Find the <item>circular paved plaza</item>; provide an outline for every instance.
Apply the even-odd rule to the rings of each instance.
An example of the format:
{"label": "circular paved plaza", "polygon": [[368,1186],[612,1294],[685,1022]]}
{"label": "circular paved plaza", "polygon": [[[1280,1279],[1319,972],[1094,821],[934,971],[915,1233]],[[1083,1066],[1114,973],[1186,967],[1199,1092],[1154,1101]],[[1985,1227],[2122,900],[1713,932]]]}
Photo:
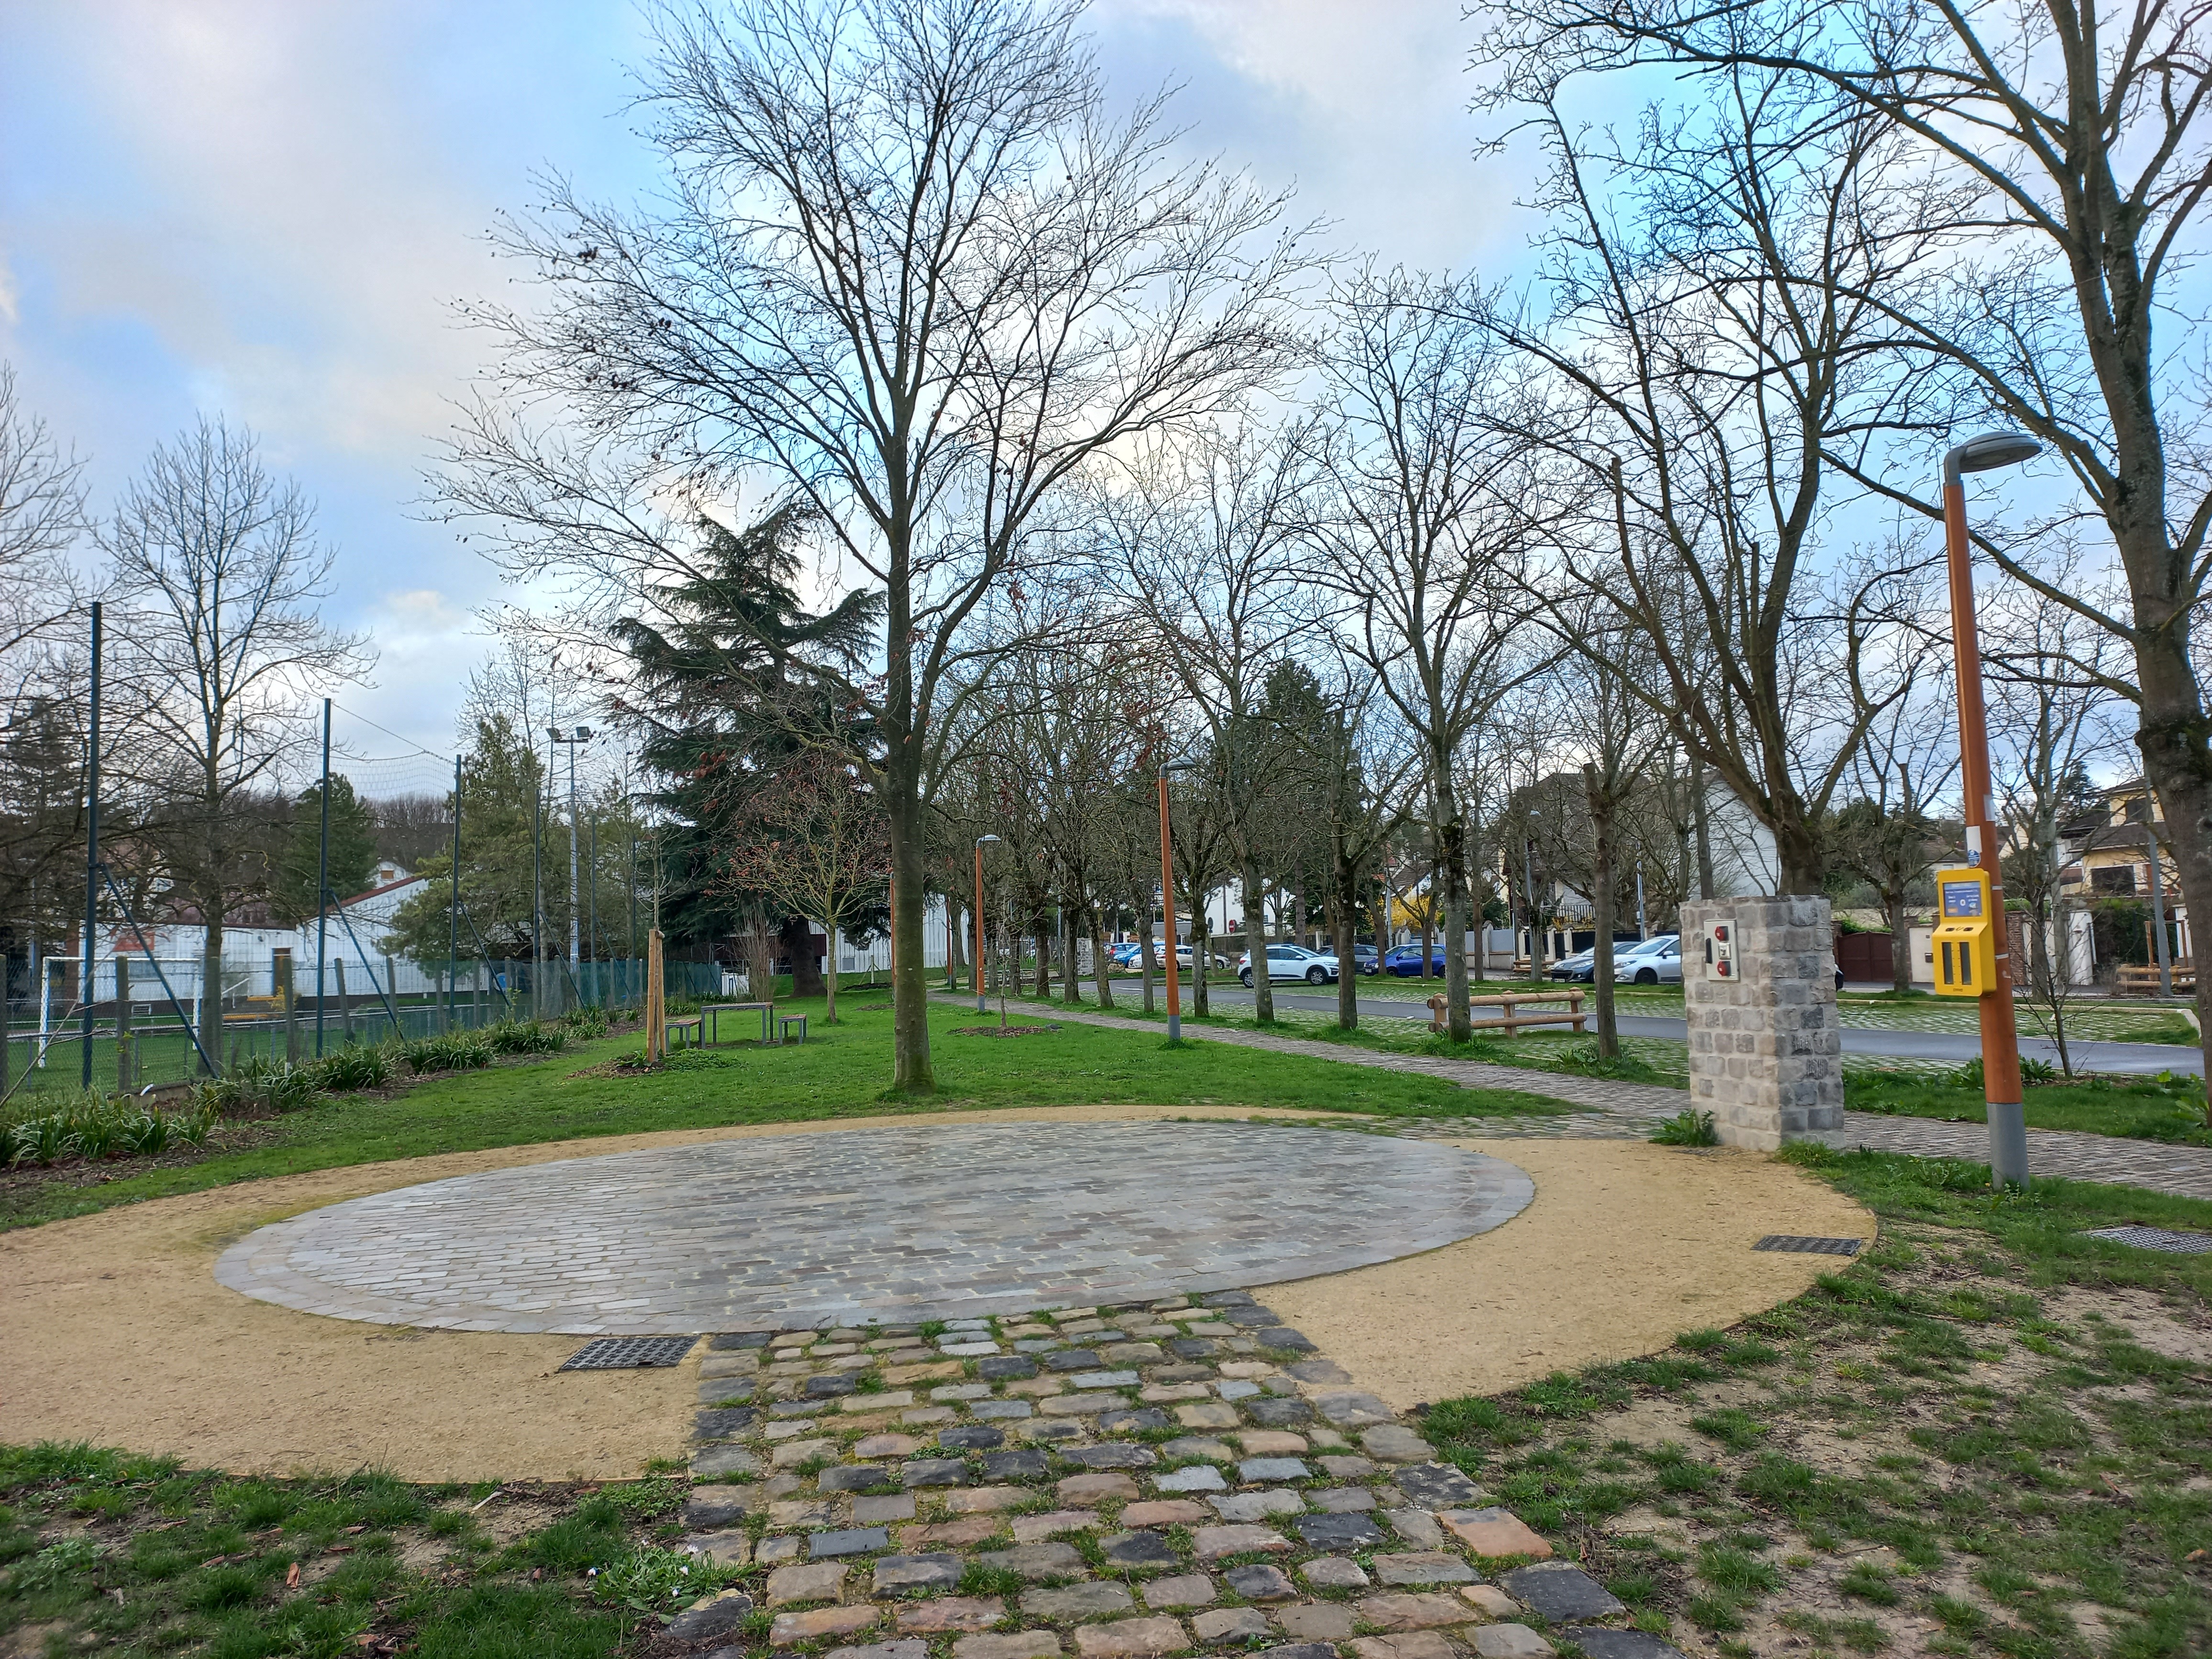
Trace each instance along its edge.
{"label": "circular paved plaza", "polygon": [[1534,1183],[1514,1164],[1444,1145],[1326,1129],[1191,1123],[961,1124],[940,1121],[920,1126],[744,1138],[501,1170],[354,1199],[259,1229],[222,1255],[216,1277],[240,1293],[306,1312],[386,1324],[507,1333],[676,1334],[961,1316],[1250,1286],[1344,1271],[1433,1249],[1502,1224],[1531,1201]]}

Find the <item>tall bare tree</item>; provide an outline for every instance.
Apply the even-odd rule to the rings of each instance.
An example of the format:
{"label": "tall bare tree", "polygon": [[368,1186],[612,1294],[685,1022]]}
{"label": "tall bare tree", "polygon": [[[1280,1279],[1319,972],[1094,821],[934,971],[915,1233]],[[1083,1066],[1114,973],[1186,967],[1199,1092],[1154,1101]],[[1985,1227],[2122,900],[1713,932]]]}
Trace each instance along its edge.
{"label": "tall bare tree", "polygon": [[309,693],[366,674],[374,658],[365,639],[326,627],[318,603],[330,593],[333,551],[315,538],[312,507],[298,489],[266,471],[249,433],[204,418],[173,442],[158,447],[102,531],[106,585],[117,597],[115,683],[126,700],[125,767],[141,792],[162,804],[153,827],[173,881],[204,922],[202,1048],[218,1064],[223,933],[228,914],[267,890],[274,849],[270,810],[281,763],[308,734],[301,709]]}
{"label": "tall bare tree", "polygon": [[0,731],[9,730],[29,707],[18,695],[31,668],[32,647],[74,610],[80,595],[65,556],[87,531],[82,461],[62,450],[43,421],[21,406],[15,368],[0,362],[0,674],[6,676],[7,703],[0,708]]}
{"label": "tall bare tree", "polygon": [[1282,203],[1204,163],[1176,163],[1158,100],[1112,119],[1070,0],[744,0],[732,7],[662,13],[645,102],[670,177],[662,204],[632,213],[592,204],[555,180],[544,216],[500,239],[545,280],[542,307],[476,312],[507,343],[504,380],[514,400],[557,399],[572,416],[566,438],[543,442],[504,411],[486,408],[462,432],[453,471],[455,511],[497,520],[500,551],[518,568],[583,566],[615,580],[664,556],[649,520],[672,480],[713,492],[766,477],[816,508],[833,564],[883,593],[883,652],[874,674],[842,689],[871,712],[871,766],[890,821],[896,896],[896,1086],[933,1088],[921,960],[926,817],[948,678],[959,676],[970,620],[998,585],[1055,555],[1048,506],[1102,452],[1205,415],[1279,374],[1297,341],[1288,292],[1304,255],[1279,229]]}

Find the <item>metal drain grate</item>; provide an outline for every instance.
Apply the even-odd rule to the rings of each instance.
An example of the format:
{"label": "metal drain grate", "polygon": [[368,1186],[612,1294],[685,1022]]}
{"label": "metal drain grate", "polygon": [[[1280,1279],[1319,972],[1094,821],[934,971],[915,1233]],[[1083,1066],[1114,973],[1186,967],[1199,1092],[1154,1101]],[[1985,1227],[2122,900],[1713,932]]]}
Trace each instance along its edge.
{"label": "metal drain grate", "polygon": [[1863,1243],[1856,1237],[1832,1237],[1770,1235],[1761,1238],[1753,1247],[1754,1250],[1806,1254],[1820,1254],[1848,1256],[1856,1255]]}
{"label": "metal drain grate", "polygon": [[672,1337],[622,1337],[594,1340],[570,1356],[557,1370],[567,1370],[673,1367],[682,1361],[697,1340],[694,1336]]}
{"label": "metal drain grate", "polygon": [[2188,1255],[2212,1254],[2212,1235],[2176,1231],[2148,1226],[2131,1225],[2086,1231],[2083,1236],[2156,1251]]}

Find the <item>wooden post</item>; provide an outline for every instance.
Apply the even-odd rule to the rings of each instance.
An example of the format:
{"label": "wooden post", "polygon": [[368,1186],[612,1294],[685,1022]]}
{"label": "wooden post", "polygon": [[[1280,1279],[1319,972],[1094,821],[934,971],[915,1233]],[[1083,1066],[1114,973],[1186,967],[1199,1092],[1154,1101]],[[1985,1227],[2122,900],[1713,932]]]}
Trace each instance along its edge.
{"label": "wooden post", "polygon": [[297,1064],[300,1059],[300,1036],[296,1016],[293,957],[290,949],[280,947],[274,951],[275,992],[280,1000],[284,1024],[286,1057],[288,1063]]}
{"label": "wooden post", "polygon": [[118,950],[114,957],[116,1018],[117,1093],[125,1095],[131,1093],[134,1080],[131,998],[129,954]]}
{"label": "wooden post", "polygon": [[345,1042],[349,1045],[354,1038],[353,1020],[349,999],[347,993],[344,962],[342,955],[335,960],[337,994],[340,1004],[341,1022]]}
{"label": "wooden post", "polygon": [[647,1059],[653,1062],[666,1058],[666,1032],[662,932],[656,927],[648,933],[646,997],[646,1027]]}

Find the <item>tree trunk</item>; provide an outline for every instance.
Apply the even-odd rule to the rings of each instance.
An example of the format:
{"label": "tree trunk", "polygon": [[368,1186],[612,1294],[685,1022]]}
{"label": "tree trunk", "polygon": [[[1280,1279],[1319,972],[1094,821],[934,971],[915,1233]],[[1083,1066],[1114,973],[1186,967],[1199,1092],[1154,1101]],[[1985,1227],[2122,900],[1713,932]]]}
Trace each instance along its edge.
{"label": "tree trunk", "polygon": [[1445,974],[1443,994],[1447,1003],[1447,1031],[1449,1042],[1463,1044],[1473,1037],[1465,945],[1467,916],[1466,826],[1449,797],[1439,801],[1443,820],[1437,827],[1437,839],[1443,867],[1444,921],[1443,946]]}
{"label": "tree trunk", "polygon": [[1093,966],[1098,1006],[1102,1009],[1109,1009],[1114,1006],[1109,979],[1110,962],[1105,947],[1104,934],[1105,931],[1101,906],[1090,907],[1089,920],[1093,953]]}
{"label": "tree trunk", "polygon": [[1248,854],[1242,869],[1243,897],[1246,911],[1245,932],[1255,1001],[1255,1019],[1262,1025],[1273,1023],[1274,1016],[1264,920],[1263,889],[1255,860]]}
{"label": "tree trunk", "polygon": [[1334,879],[1334,904],[1330,907],[1334,948],[1339,963],[1338,1023],[1340,1030],[1349,1032],[1358,1030],[1358,969],[1352,950],[1358,872],[1347,854],[1342,833],[1339,830],[1332,835],[1333,873]]}
{"label": "tree trunk", "polygon": [[1913,968],[1907,912],[1907,899],[1904,884],[1900,880],[1885,895],[1886,914],[1891,927],[1892,938],[1891,951],[1893,992],[1909,993],[1913,988]]}
{"label": "tree trunk", "polygon": [[1595,935],[1593,964],[1593,984],[1599,1052],[1604,1059],[1616,1058],[1620,1051],[1614,996],[1613,939],[1614,926],[1613,801],[1599,787],[1595,768],[1586,763],[1583,770],[1587,803],[1593,825],[1594,870],[1592,900]]}
{"label": "tree trunk", "polygon": [[[966,928],[962,910],[949,893],[945,896],[947,933],[946,989],[956,992],[960,990],[962,972],[965,965],[964,951]],[[894,985],[897,976],[894,969]]]}
{"label": "tree trunk", "polygon": [[[824,988],[818,961],[811,948],[812,922],[803,917],[786,917],[781,927],[781,943],[792,967],[793,998],[805,998],[823,994]],[[895,1013],[895,1030],[898,1018]]]}
{"label": "tree trunk", "polygon": [[[1081,1000],[1077,944],[1077,929],[1068,922],[1066,910],[1063,907],[1060,918],[1060,941],[1061,951],[1061,986],[1064,1001],[1079,1005]],[[1049,997],[1050,987],[1043,965],[1048,954],[1047,936],[1041,927],[1038,939],[1041,983]]]}
{"label": "tree trunk", "polygon": [[2194,927],[2198,917],[2212,917],[2212,726],[2208,726],[2184,635],[2165,629],[2138,635],[2136,659],[2142,696],[2137,740],[2143,755],[2146,778],[2157,796],[2166,844],[2192,926],[2191,967],[2197,971],[2196,1000],[2208,1071],[2212,1071],[2212,1000],[2202,964],[2194,961]]}
{"label": "tree trunk", "polygon": [[1142,1010],[1148,1014],[1155,1012],[1154,987],[1155,955],[1152,918],[1147,904],[1140,917],[1140,958],[1142,968]]}
{"label": "tree trunk", "polygon": [[1771,827],[1777,850],[1778,884],[1777,896],[1819,895],[1824,890],[1825,862],[1810,825],[1802,815],[1785,817]]}
{"label": "tree trunk", "polygon": [[827,944],[825,983],[826,1008],[823,1022],[825,1025],[833,1025],[837,1023],[836,999],[839,979],[838,957],[839,930],[834,921],[825,919],[823,924]]}
{"label": "tree trunk", "polygon": [[[223,1024],[222,975],[223,918],[219,906],[210,904],[204,911],[206,920],[203,958],[203,995],[200,1013],[200,1042],[210,1071],[219,1075],[224,1063],[221,1048]],[[86,1000],[90,1001],[92,986],[91,963],[87,960]]]}
{"label": "tree trunk", "polygon": [[[1194,1017],[1205,1018],[1210,1015],[1210,1005],[1208,969],[1210,963],[1210,933],[1207,929],[1203,902],[1194,905],[1192,983],[1192,1011]],[[1170,939],[1170,949],[1175,948]]]}

